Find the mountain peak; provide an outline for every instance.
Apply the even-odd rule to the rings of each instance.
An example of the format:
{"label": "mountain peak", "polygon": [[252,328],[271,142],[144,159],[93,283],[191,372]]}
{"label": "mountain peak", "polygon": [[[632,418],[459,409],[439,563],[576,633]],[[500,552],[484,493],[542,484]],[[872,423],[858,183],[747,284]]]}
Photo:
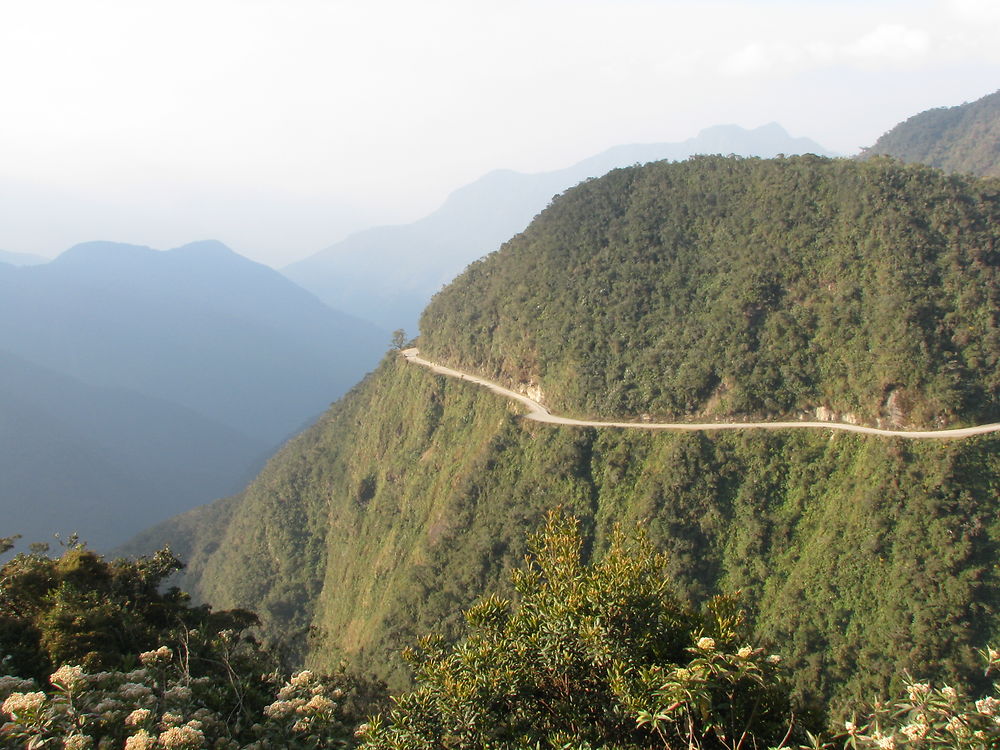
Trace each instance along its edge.
{"label": "mountain peak", "polygon": [[237,256],[242,257],[222,242],[214,239],[207,239],[189,243],[172,249],[168,252],[181,255],[197,255],[203,257],[213,257],[217,258]]}
{"label": "mountain peak", "polygon": [[89,241],[72,246],[57,257],[53,262],[62,265],[69,263],[115,262],[126,259],[130,260],[140,257],[148,257],[157,251],[147,246],[107,241]]}

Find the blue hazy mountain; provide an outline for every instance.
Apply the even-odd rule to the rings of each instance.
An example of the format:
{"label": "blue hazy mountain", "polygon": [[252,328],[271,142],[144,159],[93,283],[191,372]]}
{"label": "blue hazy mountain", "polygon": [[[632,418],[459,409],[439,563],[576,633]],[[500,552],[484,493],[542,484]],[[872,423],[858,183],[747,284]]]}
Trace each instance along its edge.
{"label": "blue hazy mountain", "polygon": [[240,488],[266,456],[348,390],[377,362],[387,347],[388,335],[367,322],[336,312],[274,270],[243,258],[217,242],[200,242],[165,252],[129,245],[95,241],[73,247],[46,265],[19,267],[0,263],[0,505],[6,520],[0,535],[23,533],[27,540],[75,531],[97,546],[119,543],[140,528]]}
{"label": "blue hazy mountain", "polygon": [[103,549],[172,514],[241,489],[271,446],[177,405],[118,388],[93,386],[38,366],[0,350],[0,504],[4,518],[2,534],[21,533],[24,542],[51,541],[55,532],[64,538],[75,531],[92,546]]}
{"label": "blue hazy mountain", "polygon": [[527,226],[531,219],[547,206],[553,196],[584,180],[602,175],[615,168],[665,159],[681,160],[695,154],[732,154],[767,157],[802,153],[834,155],[810,139],[790,137],[782,127],[774,123],[750,130],[733,125],[718,126],[702,130],[698,136],[682,142],[617,146],[566,169],[536,174],[525,174],[507,170],[494,171],[451,194],[441,208],[424,218],[407,225],[377,227],[357,233],[308,258],[285,267],[282,272],[332,306],[362,317],[388,329],[402,327],[415,332],[419,314],[432,295],[474,260],[494,250]]}
{"label": "blue hazy mountain", "polygon": [[20,266],[37,265],[47,263],[48,259],[33,254],[12,252],[3,250],[0,250],[0,263],[5,263],[16,266]]}
{"label": "blue hazy mountain", "polygon": [[245,259],[218,242],[201,242],[164,252],[143,247],[105,242],[76,245],[45,266],[0,269],[0,347],[34,363],[91,384],[119,387],[182,405],[252,437],[273,443],[289,436],[352,386],[384,353],[389,336],[372,325],[333,310],[271,268]]}

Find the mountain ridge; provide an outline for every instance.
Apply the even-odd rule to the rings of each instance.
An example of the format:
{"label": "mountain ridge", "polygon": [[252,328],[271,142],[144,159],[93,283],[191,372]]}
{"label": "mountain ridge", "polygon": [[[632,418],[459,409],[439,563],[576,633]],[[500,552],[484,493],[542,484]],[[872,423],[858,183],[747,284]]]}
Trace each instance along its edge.
{"label": "mountain ridge", "polygon": [[312,256],[285,267],[281,271],[334,307],[351,311],[388,329],[416,330],[418,315],[433,294],[467,265],[519,232],[558,194],[583,180],[599,176],[611,169],[643,161],[686,158],[693,153],[718,150],[767,156],[799,149],[829,153],[810,139],[790,137],[779,125],[773,123],[749,130],[734,126],[714,126],[683,142],[614,147],[564,169],[532,174],[497,169],[452,192],[438,210],[410,224],[377,227],[359,232]]}
{"label": "mountain ridge", "polygon": [[934,108],[914,115],[885,133],[871,146],[863,150],[857,158],[864,159],[879,155],[888,155],[906,162],[920,162],[951,172],[974,174],[978,176],[1000,177],[1000,90],[976,100],[955,106]]}

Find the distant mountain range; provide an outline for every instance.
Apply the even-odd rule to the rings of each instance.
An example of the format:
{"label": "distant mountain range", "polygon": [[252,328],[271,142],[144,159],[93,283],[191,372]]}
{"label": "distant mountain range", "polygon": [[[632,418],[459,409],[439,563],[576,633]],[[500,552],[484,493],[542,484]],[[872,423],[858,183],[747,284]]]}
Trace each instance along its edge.
{"label": "distant mountain range", "polygon": [[103,550],[168,514],[240,490],[272,446],[173,403],[148,397],[126,389],[95,386],[39,366],[0,350],[0,506],[4,514],[3,534],[20,533],[26,542],[51,540],[55,532],[65,538],[75,531],[92,546]]}
{"label": "distant mountain range", "polygon": [[5,263],[16,266],[20,266],[37,265],[47,263],[48,259],[36,255],[24,253],[19,253],[0,250],[0,263]]}
{"label": "distant mountain range", "polygon": [[24,267],[0,264],[0,376],[4,381],[2,438],[8,447],[0,499],[7,521],[4,532],[38,535],[79,530],[97,545],[120,541],[143,526],[239,488],[260,459],[301,428],[372,368],[388,345],[388,335],[370,324],[333,310],[272,269],[243,258],[217,242],[196,243],[166,252],[117,243],[95,242],[75,246],[48,264]]}
{"label": "distant mountain range", "polygon": [[973,102],[951,107],[934,108],[910,117],[880,137],[873,146],[864,150],[858,157],[864,159],[879,155],[888,155],[906,162],[919,162],[951,172],[1000,177],[1000,90]]}
{"label": "distant mountain range", "polygon": [[695,137],[682,142],[617,146],[566,169],[536,174],[524,174],[508,170],[497,170],[454,192],[440,209],[419,221],[407,225],[376,227],[356,234],[308,258],[283,268],[282,272],[334,308],[350,311],[387,329],[404,328],[415,333],[419,313],[434,294],[472,261],[494,250],[521,230],[559,193],[584,180],[602,175],[615,168],[665,159],[682,160],[694,154],[730,154],[769,157],[780,153],[834,155],[810,139],[790,137],[780,125],[772,124],[749,130],[731,124],[704,129]]}

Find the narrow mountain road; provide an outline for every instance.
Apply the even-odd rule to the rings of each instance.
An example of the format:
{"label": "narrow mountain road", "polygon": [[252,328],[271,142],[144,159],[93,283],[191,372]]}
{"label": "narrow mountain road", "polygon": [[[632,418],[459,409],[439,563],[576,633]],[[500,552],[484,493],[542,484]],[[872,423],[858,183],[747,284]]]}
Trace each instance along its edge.
{"label": "narrow mountain road", "polygon": [[525,418],[544,423],[569,426],[649,430],[684,431],[713,431],[747,429],[779,430],[784,429],[821,429],[914,439],[956,439],[1000,431],[1000,423],[996,423],[955,429],[915,431],[890,430],[838,422],[808,421],[764,422],[688,423],[617,422],[583,420],[554,415],[545,406],[530,398],[484,378],[447,367],[421,358],[417,347],[401,351],[407,361],[425,367],[438,374],[463,380],[480,385],[500,395],[523,404],[529,410]]}

